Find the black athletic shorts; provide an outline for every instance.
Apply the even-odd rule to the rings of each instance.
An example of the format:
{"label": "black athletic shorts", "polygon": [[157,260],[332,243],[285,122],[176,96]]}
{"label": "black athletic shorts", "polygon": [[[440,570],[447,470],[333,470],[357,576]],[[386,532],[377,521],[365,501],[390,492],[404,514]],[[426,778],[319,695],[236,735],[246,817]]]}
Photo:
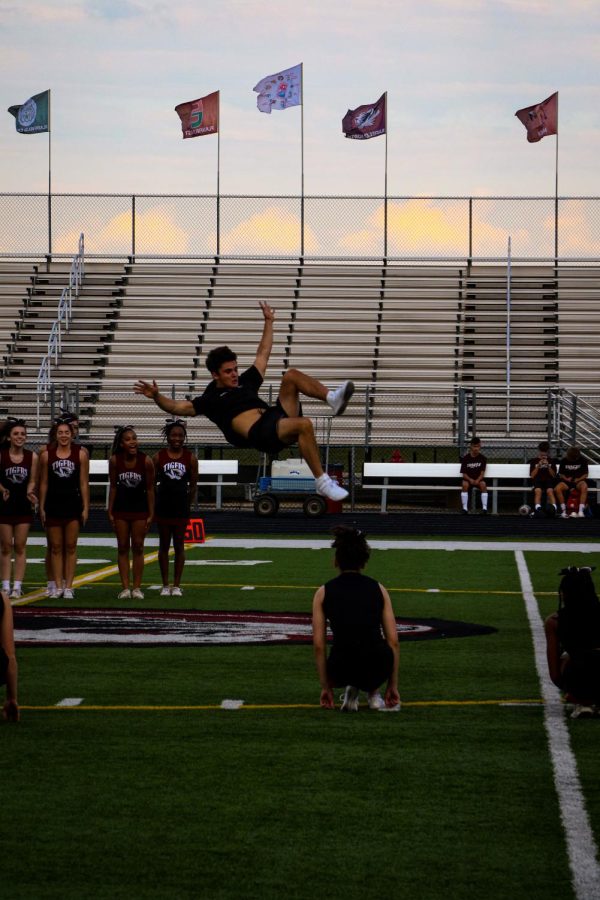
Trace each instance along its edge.
{"label": "black athletic shorts", "polygon": [[277,400],[276,404],[266,409],[254,425],[250,428],[247,438],[248,444],[255,449],[272,455],[276,455],[290,445],[280,441],[277,432],[277,424],[280,419],[288,417],[279,400]]}
{"label": "black athletic shorts", "polygon": [[344,648],[339,650],[334,646],[327,661],[327,673],[330,681],[334,687],[341,687],[351,685],[365,691],[372,692],[388,680],[392,672],[394,663],[394,653],[386,642],[382,642],[362,648],[357,648],[353,650]]}
{"label": "black athletic shorts", "polygon": [[539,488],[544,491],[550,489],[554,489],[556,483],[556,479],[552,478],[548,480],[544,480],[539,478],[534,478],[536,479],[532,479],[532,489],[534,490]]}

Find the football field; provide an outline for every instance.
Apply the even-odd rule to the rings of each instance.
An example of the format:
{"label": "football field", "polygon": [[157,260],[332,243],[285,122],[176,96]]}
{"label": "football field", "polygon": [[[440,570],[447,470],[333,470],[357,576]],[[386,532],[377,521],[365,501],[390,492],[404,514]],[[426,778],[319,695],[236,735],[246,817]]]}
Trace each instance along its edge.
{"label": "football field", "polygon": [[373,552],[366,572],[386,585],[393,601],[401,639],[401,713],[370,712],[363,699],[358,715],[321,710],[310,640],[310,614],[313,591],[335,574],[327,536],[320,539],[219,539],[189,547],[181,598],[162,598],[155,549],[148,541],[143,602],[119,602],[115,544],[110,538],[87,538],[79,547],[78,584],[73,601],[43,599],[43,545],[30,546],[25,598],[15,611],[23,721],[15,727],[0,722],[3,767],[0,842],[4,862],[1,895],[7,898],[313,898],[317,892],[333,898],[590,898],[600,896],[597,846],[600,841],[600,720],[573,720],[546,676],[542,621],[557,606],[558,571],[565,565],[595,565],[600,544],[370,540]]}

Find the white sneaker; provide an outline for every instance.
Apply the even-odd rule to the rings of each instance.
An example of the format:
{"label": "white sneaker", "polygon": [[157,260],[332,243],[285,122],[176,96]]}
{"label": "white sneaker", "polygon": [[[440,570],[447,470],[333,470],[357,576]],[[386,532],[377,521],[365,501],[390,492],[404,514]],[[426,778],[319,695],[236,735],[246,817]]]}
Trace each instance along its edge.
{"label": "white sneaker", "polygon": [[55,589],[48,594],[48,598],[51,599],[58,599],[62,597],[63,595],[63,590],[59,589]]}
{"label": "white sneaker", "polygon": [[580,510],[578,514],[578,517],[583,518],[585,517],[585,512],[582,510]]}
{"label": "white sneaker", "polygon": [[130,589],[124,589],[117,595],[117,599],[122,600],[126,600],[131,599],[131,593]]}
{"label": "white sneaker", "polygon": [[376,691],[368,695],[368,705],[369,709],[375,710],[379,710],[385,707],[385,703],[384,699],[379,691]]}
{"label": "white sneaker", "polygon": [[325,497],[333,501],[342,501],[348,497],[348,491],[341,487],[335,482],[331,478],[328,474],[323,474],[315,481],[317,494]]}
{"label": "white sneaker", "polygon": [[159,595],[162,596],[169,596],[171,595],[171,591],[170,586],[166,585],[162,587],[162,588]]}
{"label": "white sneaker", "polygon": [[52,582],[53,583],[48,582],[44,594],[46,597],[50,597],[54,590],[56,590],[56,585]]}
{"label": "white sneaker", "polygon": [[144,596],[143,592],[140,588],[136,588],[131,591],[131,598],[137,600],[143,600]]}
{"label": "white sneaker", "polygon": [[345,688],[344,694],[340,696],[341,702],[341,712],[355,712],[359,711],[359,689],[350,685]]}
{"label": "white sneaker", "polygon": [[62,598],[66,600],[73,600],[74,598],[74,593],[73,589],[65,588],[62,593]]}
{"label": "white sneaker", "polygon": [[586,718],[590,718],[594,716],[594,707],[582,704],[576,704],[575,708],[571,715],[571,719]]}
{"label": "white sneaker", "polygon": [[561,513],[561,518],[566,519],[568,518],[568,515],[565,509]]}
{"label": "white sneaker", "polygon": [[181,588],[177,586],[174,586],[171,590],[171,596],[176,596],[180,597],[183,596]]}
{"label": "white sneaker", "polygon": [[335,416],[343,414],[355,390],[354,382],[350,381],[344,381],[341,386],[336,389],[329,391],[327,397],[327,403],[331,408]]}
{"label": "white sneaker", "polygon": [[13,600],[20,599],[22,595],[21,589],[13,588],[9,596],[9,599]]}

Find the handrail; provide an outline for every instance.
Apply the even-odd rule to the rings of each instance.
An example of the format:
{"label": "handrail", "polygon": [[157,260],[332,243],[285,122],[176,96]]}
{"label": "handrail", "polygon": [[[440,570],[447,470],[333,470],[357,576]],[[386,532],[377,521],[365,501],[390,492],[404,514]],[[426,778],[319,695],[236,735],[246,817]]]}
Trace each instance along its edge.
{"label": "handrail", "polygon": [[39,410],[40,394],[46,402],[48,391],[52,383],[52,363],[56,366],[62,351],[62,338],[69,330],[72,318],[72,310],[73,302],[79,295],[85,271],[84,234],[80,233],[78,245],[78,251],[71,263],[68,283],[62,291],[57,310],[57,319],[53,324],[49,335],[47,353],[42,359],[37,380],[38,412],[39,421]]}

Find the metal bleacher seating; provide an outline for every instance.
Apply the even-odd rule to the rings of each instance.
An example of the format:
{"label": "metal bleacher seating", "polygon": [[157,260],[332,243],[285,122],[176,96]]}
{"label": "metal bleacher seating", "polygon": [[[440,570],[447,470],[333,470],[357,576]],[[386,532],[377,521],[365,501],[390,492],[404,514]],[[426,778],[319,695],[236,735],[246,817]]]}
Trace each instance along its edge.
{"label": "metal bleacher seating", "polygon": [[[130,390],[136,378],[156,379],[164,393],[191,397],[201,392],[209,376],[203,363],[209,348],[228,343],[238,354],[241,368],[252,362],[263,327],[257,300],[264,299],[276,309],[275,339],[264,394],[276,391],[284,371],[296,366],[331,386],[348,377],[358,384],[357,398],[332,428],[331,443],[387,445],[413,441],[417,432],[430,442],[454,443],[456,436],[455,386],[491,389],[477,407],[478,426],[489,439],[501,435],[507,372],[507,290],[506,267],[477,264],[402,264],[152,261],[88,262],[82,289],[53,379],[81,384],[84,426],[97,441],[109,439],[115,423],[134,420],[143,436],[157,436],[165,415]],[[591,266],[518,265],[512,268],[510,322],[510,379],[516,392],[511,412],[542,435],[545,427],[545,389],[561,384],[573,391],[594,389],[597,381],[597,353],[600,342],[600,270]],[[20,385],[34,383],[68,269],[67,262],[1,263],[0,292],[4,300],[0,326],[7,346],[3,370],[3,409],[30,416],[35,391],[17,394]],[[190,438],[201,443],[223,443],[220,432],[204,419],[190,421]],[[309,400],[303,405],[307,415],[324,415],[326,407]],[[532,403],[526,388],[536,387],[538,400]]]}

